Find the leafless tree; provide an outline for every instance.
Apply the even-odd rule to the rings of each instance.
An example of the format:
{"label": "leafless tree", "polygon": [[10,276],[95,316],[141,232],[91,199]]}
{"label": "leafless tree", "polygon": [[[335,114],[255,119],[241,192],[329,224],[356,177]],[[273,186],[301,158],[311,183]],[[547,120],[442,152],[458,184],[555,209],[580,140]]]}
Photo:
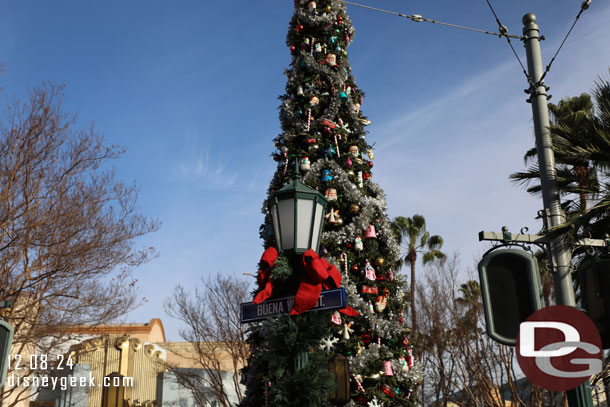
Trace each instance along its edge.
{"label": "leafless tree", "polygon": [[485,332],[484,320],[480,289],[476,281],[470,280],[460,284],[458,278],[458,266],[457,255],[443,264],[428,268],[425,282],[418,286],[418,311],[420,332],[418,342],[422,347],[422,360],[426,373],[424,388],[425,405],[443,407],[450,406],[483,406],[492,407],[518,406],[547,407],[568,405],[564,394],[546,391],[533,385],[517,372],[514,348],[496,343]]}
{"label": "leafless tree", "polygon": [[[169,370],[173,373],[178,383],[191,391],[199,406],[206,406],[213,401],[217,401],[222,407],[236,406],[243,398],[242,390],[240,386],[240,371],[246,364],[249,352],[245,340],[245,326],[240,323],[240,304],[247,301],[249,295],[248,282],[234,277],[217,274],[216,276],[201,280],[202,286],[196,288],[192,297],[183,286],[177,286],[172,296],[165,304],[167,312],[185,323],[186,328],[180,331],[182,338],[187,341],[194,351],[187,358],[186,364],[192,369],[184,369],[185,362],[168,366]],[[226,381],[228,374],[231,380]]]}
{"label": "leafless tree", "polygon": [[[48,84],[31,91],[27,101],[12,100],[8,102],[0,121],[0,299],[13,301],[14,307],[3,314],[15,328],[13,353],[27,355],[35,351],[53,358],[68,340],[71,326],[101,324],[115,319],[137,304],[136,281],[130,275],[132,268],[146,262],[154,252],[152,248],[141,250],[135,248],[134,239],[157,229],[158,223],[139,214],[136,207],[137,191],[134,185],[128,185],[116,180],[114,171],[108,168],[108,161],[119,157],[124,150],[116,146],[106,146],[103,139],[92,126],[82,129],[76,127],[76,118],[65,114],[62,109],[63,87]],[[11,406],[21,399],[29,396],[30,389],[21,387],[10,389],[5,388],[2,398],[13,400]],[[39,365],[35,372],[24,372],[30,374],[41,373]]]}

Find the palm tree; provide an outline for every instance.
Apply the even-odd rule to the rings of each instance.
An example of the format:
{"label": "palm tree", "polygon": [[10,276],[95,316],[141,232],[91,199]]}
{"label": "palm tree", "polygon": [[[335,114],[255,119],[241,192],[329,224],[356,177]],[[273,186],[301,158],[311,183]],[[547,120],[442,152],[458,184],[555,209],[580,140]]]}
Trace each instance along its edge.
{"label": "palm tree", "polygon": [[446,255],[440,251],[444,240],[438,235],[431,236],[426,229],[426,223],[425,218],[421,215],[416,214],[412,218],[399,216],[394,219],[392,223],[392,228],[400,246],[404,251],[404,258],[402,258],[395,264],[398,269],[404,264],[409,263],[411,270],[410,292],[409,297],[411,306],[412,332],[415,336],[417,329],[415,303],[415,291],[416,281],[415,268],[418,252],[423,252],[423,265],[433,261],[446,259]]}
{"label": "palm tree", "polygon": [[462,320],[464,328],[474,330],[472,331],[477,331],[477,323],[482,307],[481,288],[479,284],[476,280],[470,280],[460,286],[459,290],[461,297],[456,298],[456,303],[466,309],[463,320]]}
{"label": "palm tree", "polygon": [[[551,103],[548,105],[551,122],[551,134],[557,166],[558,186],[564,196],[575,192],[579,198],[579,210],[586,213],[588,204],[588,195],[584,191],[587,185],[596,184],[596,173],[592,168],[591,163],[587,160],[569,153],[569,150],[576,146],[583,148],[590,144],[590,135],[574,134],[573,130],[586,128],[588,123],[594,115],[594,107],[590,94],[584,93],[579,96],[563,98],[557,105]],[[532,164],[527,172],[511,174],[511,178],[519,182],[528,183],[533,179],[539,178],[538,168],[536,164],[537,154],[537,148],[532,148],[524,156],[524,162]],[[528,192],[537,193],[541,190],[541,186],[537,184],[528,188]],[[572,200],[567,200],[566,206],[577,207]]]}
{"label": "palm tree", "polygon": [[[564,99],[557,105],[552,105],[553,122],[550,128],[558,178],[558,187],[562,196],[566,198],[563,204],[568,217],[566,225],[577,239],[584,236],[603,237],[610,227],[610,79],[600,78],[595,84],[592,96],[595,103],[591,103],[591,97],[585,94],[575,98]],[[511,174],[510,178],[520,183],[528,185],[531,181],[539,178],[537,165],[534,164],[525,172]],[[528,188],[528,192],[540,193],[540,185],[533,185]],[[532,157],[536,154],[531,151],[525,157]],[[574,195],[578,196],[578,200],[574,200]]]}

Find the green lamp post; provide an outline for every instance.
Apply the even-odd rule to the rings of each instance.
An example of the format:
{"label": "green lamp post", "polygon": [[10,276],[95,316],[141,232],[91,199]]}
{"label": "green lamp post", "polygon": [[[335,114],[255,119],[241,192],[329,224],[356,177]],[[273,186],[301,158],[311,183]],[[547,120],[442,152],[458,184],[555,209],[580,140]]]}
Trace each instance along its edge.
{"label": "green lamp post", "polygon": [[295,180],[272,194],[269,199],[269,210],[272,217],[274,234],[278,251],[288,253],[301,254],[310,249],[318,251],[326,205],[326,199],[321,193],[309,187],[300,181]]}

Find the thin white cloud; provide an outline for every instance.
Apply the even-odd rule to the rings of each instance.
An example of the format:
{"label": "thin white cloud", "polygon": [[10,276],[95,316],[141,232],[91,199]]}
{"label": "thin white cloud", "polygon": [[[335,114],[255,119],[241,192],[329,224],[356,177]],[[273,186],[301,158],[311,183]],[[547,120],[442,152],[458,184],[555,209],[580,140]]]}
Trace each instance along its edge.
{"label": "thin white cloud", "polygon": [[214,189],[227,189],[233,187],[236,183],[239,177],[239,173],[226,157],[225,153],[216,151],[213,147],[201,147],[199,141],[201,136],[191,131],[186,134],[185,141],[184,156],[181,162],[175,165],[173,172],[175,176],[183,181],[196,183],[199,188],[205,189],[209,188]]}

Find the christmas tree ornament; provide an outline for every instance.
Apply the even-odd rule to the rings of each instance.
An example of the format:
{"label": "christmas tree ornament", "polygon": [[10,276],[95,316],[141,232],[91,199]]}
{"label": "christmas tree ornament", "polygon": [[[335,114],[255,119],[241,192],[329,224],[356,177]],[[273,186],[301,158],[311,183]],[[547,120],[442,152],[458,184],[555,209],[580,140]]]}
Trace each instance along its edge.
{"label": "christmas tree ornament", "polygon": [[299,34],[303,31],[304,27],[303,25],[297,25],[296,28],[297,33],[299,33]]}
{"label": "christmas tree ornament", "polygon": [[387,360],[389,361],[384,361],[384,374],[387,376],[394,376],[394,373],[392,367],[391,361]]}
{"label": "christmas tree ornament", "polygon": [[322,47],[320,43],[316,43],[315,46],[314,51],[315,53],[319,53],[322,52]]}
{"label": "christmas tree ornament", "polygon": [[326,198],[328,202],[333,202],[337,201],[337,192],[335,188],[327,188],[325,192],[325,198]]}
{"label": "christmas tree ornament", "polygon": [[362,385],[361,380],[361,378],[360,378],[354,374],[352,374],[352,377],[353,379],[356,383],[358,391],[362,392],[362,393],[366,394],[366,392]]}
{"label": "christmas tree ornament", "polygon": [[373,239],[377,238],[376,230],[374,225],[369,225],[367,229],[364,234],[364,237],[368,239]]}
{"label": "christmas tree ornament", "polygon": [[333,67],[337,65],[336,55],[331,53],[327,55],[326,62],[329,66]]}
{"label": "christmas tree ornament", "polygon": [[358,146],[354,145],[351,145],[348,150],[350,155],[355,159],[356,158],[358,158],[359,150]]}
{"label": "christmas tree ornament", "polygon": [[333,178],[331,175],[330,170],[323,170],[322,172],[322,176],[321,181],[328,182],[333,180]]}
{"label": "christmas tree ornament", "polygon": [[369,180],[371,178],[371,174],[367,172],[366,174],[365,172],[362,176],[363,180]]}
{"label": "christmas tree ornament", "polygon": [[312,13],[314,13],[315,12],[317,8],[317,4],[314,2],[310,2],[307,7],[309,12]]}
{"label": "christmas tree ornament", "polygon": [[359,357],[362,353],[362,347],[359,342],[357,345],[357,354]]}
{"label": "christmas tree ornament", "polygon": [[384,258],[380,256],[375,259],[375,265],[379,267],[383,267],[385,263],[385,259]]}
{"label": "christmas tree ornament", "polygon": [[373,151],[372,149],[368,149],[367,152],[367,154],[370,160],[373,160],[374,158]]}
{"label": "christmas tree ornament", "polygon": [[350,205],[349,210],[350,214],[355,215],[356,215],[360,212],[360,208],[359,205],[355,204],[351,204],[353,205]]}
{"label": "christmas tree ornament", "polygon": [[407,356],[406,361],[407,359],[407,365],[409,368],[413,367],[414,361],[413,355],[410,352]]}
{"label": "christmas tree ornament", "polygon": [[311,127],[311,123],[314,119],[311,113],[311,109],[307,109],[307,122],[306,131],[309,131]]}
{"label": "christmas tree ornament", "polygon": [[356,236],[354,244],[354,250],[356,250],[358,252],[362,251],[364,249],[363,244],[362,238],[360,236]]}
{"label": "christmas tree ornament", "polygon": [[319,347],[321,349],[326,353],[328,354],[333,350],[334,346],[339,340],[338,338],[328,337],[321,340]]}
{"label": "christmas tree ornament", "polygon": [[339,98],[342,102],[346,102],[348,100],[348,96],[347,96],[346,92],[343,91],[339,93]]}
{"label": "christmas tree ornament", "polygon": [[370,313],[374,313],[374,308],[370,300],[368,302],[368,309]]}
{"label": "christmas tree ornament", "polygon": [[378,294],[378,287],[374,286],[370,286],[364,285],[361,288],[361,293],[364,294]]}
{"label": "christmas tree ornament", "polygon": [[347,171],[346,173],[351,180],[355,175],[354,171],[352,170]]}
{"label": "christmas tree ornament", "polygon": [[351,159],[348,157],[346,161],[347,168],[351,168],[353,164]]}
{"label": "christmas tree ornament", "polygon": [[406,360],[404,356],[400,356],[399,358],[400,366],[401,364],[401,369],[404,373],[405,372],[409,371],[409,367]]}
{"label": "christmas tree ornament", "polygon": [[367,161],[368,164],[371,169],[374,165],[375,164],[371,161]]}
{"label": "christmas tree ornament", "polygon": [[362,188],[363,188],[364,185],[363,180],[363,175],[362,171],[358,171],[357,176],[357,182],[359,187]]}
{"label": "christmas tree ornament", "polygon": [[312,106],[317,106],[319,103],[319,98],[315,96],[313,96],[310,100],[309,104]]}
{"label": "christmas tree ornament", "polygon": [[294,53],[296,49],[295,45],[291,45],[290,48],[291,53]]}
{"label": "christmas tree ornament", "polygon": [[376,300],[375,307],[375,309],[378,311],[376,312],[382,313],[385,309],[387,305],[387,300],[388,300],[387,296],[383,295],[385,296],[378,296]]}
{"label": "christmas tree ornament", "polygon": [[298,85],[297,90],[297,92],[296,92],[298,96],[303,96],[304,94],[303,87],[300,85]]}
{"label": "christmas tree ornament", "polygon": [[391,282],[395,281],[394,280],[393,271],[391,268],[388,271],[388,280]]}
{"label": "christmas tree ornament", "polygon": [[338,311],[335,311],[332,316],[331,319],[331,324],[335,326],[341,326],[342,322],[341,315]]}
{"label": "christmas tree ornament", "polygon": [[339,210],[333,210],[333,208],[331,206],[329,213],[326,214],[325,217],[327,223],[331,225],[334,225],[336,222],[337,224],[337,219]]}
{"label": "christmas tree ornament", "polygon": [[358,265],[357,264],[353,264],[350,269],[352,273],[356,273],[355,274],[359,273],[360,269]]}
{"label": "christmas tree ornament", "polygon": [[353,104],[352,110],[354,113],[358,113],[360,111],[361,105],[358,103],[354,103],[356,104]]}
{"label": "christmas tree ornament", "polygon": [[339,217],[337,217],[336,222],[334,226],[336,227],[340,227],[343,226],[344,222],[343,218]]}
{"label": "christmas tree ornament", "polygon": [[353,329],[351,329],[352,324],[351,322],[348,324],[344,324],[343,334],[343,338],[347,340],[350,339],[350,333],[353,333]]}
{"label": "christmas tree ornament", "polygon": [[281,145],[280,150],[283,154],[286,154],[288,150],[286,146],[282,146]]}
{"label": "christmas tree ornament", "polygon": [[383,371],[379,371],[379,372],[368,375],[370,376],[365,377],[370,380],[375,380],[375,381],[380,379],[383,373]]}
{"label": "christmas tree ornament", "polygon": [[306,38],[303,40],[302,47],[305,48],[309,47],[310,43],[310,39],[308,38]]}
{"label": "christmas tree ornament", "polygon": [[300,167],[301,171],[308,172],[306,171],[310,171],[311,168],[310,161],[306,155],[303,159],[301,159]]}
{"label": "christmas tree ornament", "polygon": [[368,260],[366,260],[364,269],[365,273],[365,276],[368,280],[375,281],[376,279],[375,269],[373,268]]}

